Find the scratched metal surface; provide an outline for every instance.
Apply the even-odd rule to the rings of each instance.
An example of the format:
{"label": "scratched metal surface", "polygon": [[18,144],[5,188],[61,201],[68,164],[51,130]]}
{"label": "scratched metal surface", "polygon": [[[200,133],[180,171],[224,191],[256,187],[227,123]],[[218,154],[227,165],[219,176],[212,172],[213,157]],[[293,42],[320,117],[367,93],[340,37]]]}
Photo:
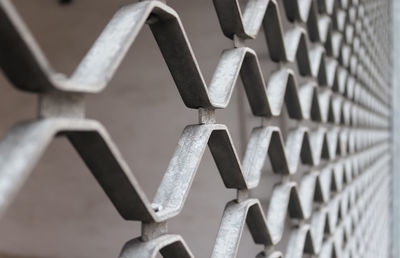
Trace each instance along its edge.
{"label": "scratched metal surface", "polygon": [[[390,6],[389,1],[357,0],[282,1],[250,0],[243,7],[235,0],[213,0],[223,34],[232,41],[232,46],[222,51],[210,82],[206,82],[178,13],[166,3],[159,1],[143,1],[123,6],[113,17],[71,76],[66,76],[53,68],[15,7],[9,0],[0,0],[0,7],[0,56],[2,70],[16,88],[39,96],[38,119],[17,122],[0,142],[0,210],[4,213],[55,136],[67,137],[124,220],[142,221],[142,234],[135,239],[127,241],[119,257],[156,257],[158,252],[165,257],[194,257],[182,236],[168,232],[168,221],[181,213],[206,147],[210,150],[225,187],[237,190],[237,198],[227,203],[219,227],[211,257],[236,257],[244,226],[248,227],[260,257],[301,257],[306,254],[324,257],[389,257],[389,229],[390,135],[389,130],[390,108],[390,53],[389,34]],[[143,26],[149,26],[186,108],[198,110],[199,122],[184,128],[153,200],[149,199],[105,127],[99,122],[86,117],[84,105],[87,94],[97,94],[106,88]],[[218,122],[214,110],[227,108],[240,77],[253,115],[259,118],[260,125],[252,129],[241,160],[227,126]],[[256,51],[250,47],[252,40],[261,35],[260,30],[264,30],[265,44],[271,61],[277,64],[277,69],[264,77]],[[262,173],[273,173],[280,176],[280,182],[274,185],[266,208],[252,193],[257,191]],[[269,123],[283,116],[289,116],[289,130]],[[285,230],[288,236],[284,249],[280,246]],[[265,162],[270,162],[271,171],[263,169]]]}

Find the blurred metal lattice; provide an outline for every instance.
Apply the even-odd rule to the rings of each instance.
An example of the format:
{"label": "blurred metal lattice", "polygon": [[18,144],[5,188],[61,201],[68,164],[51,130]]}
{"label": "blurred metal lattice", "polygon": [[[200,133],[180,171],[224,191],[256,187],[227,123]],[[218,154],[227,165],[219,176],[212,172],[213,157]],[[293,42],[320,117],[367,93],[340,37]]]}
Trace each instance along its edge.
{"label": "blurred metal lattice", "polygon": [[[165,3],[158,1],[143,1],[122,7],[115,15],[72,75],[68,77],[54,71],[28,29],[9,0],[0,0],[0,60],[3,71],[16,88],[37,94],[40,100],[38,118],[16,124],[0,142],[0,208],[3,212],[22,185],[52,139],[58,135],[66,136],[77,150],[119,212],[125,219],[142,221],[142,235],[126,243],[119,257],[155,257],[159,251],[164,257],[193,257],[189,247],[181,236],[168,234],[167,221],[179,214],[184,204],[207,144],[226,187],[237,189],[237,198],[226,204],[211,257],[236,257],[243,228],[246,223],[260,252],[259,257],[301,257],[306,254],[324,257],[389,257],[389,233],[390,145],[389,141],[390,97],[390,47],[389,38],[390,0],[249,0],[243,10],[237,0],[213,0],[214,6],[224,35],[233,40],[233,47],[223,50],[211,82],[206,84],[178,14]],[[199,110],[199,123],[185,128],[153,201],[149,201],[105,128],[98,122],[85,118],[84,105],[85,93],[96,93],[105,88],[142,27],[149,25],[186,107]],[[216,122],[215,109],[227,108],[239,75],[242,81],[253,115],[264,121],[286,112],[296,126],[284,133],[282,128],[262,124],[252,130],[243,159],[239,159],[227,127]],[[257,188],[268,156],[273,172],[282,175],[280,183],[274,186],[268,206],[263,209],[259,200],[251,197],[251,189]],[[270,59],[281,67],[264,78],[256,52],[245,45],[257,36],[263,28]],[[277,250],[285,228],[290,228],[286,250]],[[287,19],[290,28],[283,30],[282,19]]]}

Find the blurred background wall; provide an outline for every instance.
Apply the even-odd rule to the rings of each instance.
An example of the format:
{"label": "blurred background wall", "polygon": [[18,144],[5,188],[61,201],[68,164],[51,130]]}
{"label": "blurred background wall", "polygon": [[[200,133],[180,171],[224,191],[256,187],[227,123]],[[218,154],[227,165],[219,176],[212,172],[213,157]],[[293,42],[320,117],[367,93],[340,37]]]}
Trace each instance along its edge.
{"label": "blurred background wall", "polygon": [[[83,258],[90,257],[117,257],[125,242],[140,235],[140,223],[123,221],[96,181],[67,140],[61,138],[54,141],[0,222],[0,257],[60,258],[69,257]],[[152,199],[183,129],[188,124],[197,123],[197,112],[186,108],[181,99],[155,42],[148,28],[144,28],[108,88],[99,94],[87,96],[87,116],[98,120],[105,125],[148,196]],[[70,75],[106,24],[121,5],[134,2],[125,0],[77,0],[67,5],[61,5],[55,0],[14,0],[16,6],[56,70]],[[207,149],[182,213],[169,223],[170,232],[181,234],[197,257],[207,257],[211,252],[225,204],[235,197],[236,192],[225,188],[210,154]],[[222,50],[233,47],[231,41],[223,36],[211,1],[181,0],[172,0],[167,2],[179,13],[206,80],[210,80]],[[36,95],[17,91],[0,73],[0,134],[2,138],[12,124],[22,120],[31,119],[36,116]],[[252,126],[262,123],[252,116],[240,81],[229,106],[225,111],[217,111],[217,122],[227,124],[239,154],[243,155],[243,149]],[[262,33],[251,45],[257,52],[265,74],[270,73],[277,65],[268,62],[268,52]],[[273,183],[278,180],[268,170],[267,164],[265,176],[259,188],[252,194],[265,202]],[[262,246],[255,247],[248,232],[245,231],[239,251],[241,257],[250,257],[262,250]],[[274,123],[284,128],[287,124],[285,119],[265,123]]]}

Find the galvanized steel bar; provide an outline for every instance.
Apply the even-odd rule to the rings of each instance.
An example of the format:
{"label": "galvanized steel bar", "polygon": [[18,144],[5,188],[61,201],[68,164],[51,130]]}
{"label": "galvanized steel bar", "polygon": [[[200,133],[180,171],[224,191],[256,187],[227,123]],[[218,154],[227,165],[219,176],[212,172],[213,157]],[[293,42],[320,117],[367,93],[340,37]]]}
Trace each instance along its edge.
{"label": "galvanized steel bar", "polygon": [[[6,209],[55,135],[67,136],[123,218],[142,222],[142,235],[126,243],[119,257],[155,257],[159,251],[164,257],[194,257],[181,235],[168,234],[168,220],[179,214],[183,207],[205,149],[209,147],[225,186],[238,190],[237,198],[226,204],[211,257],[236,257],[243,228],[247,225],[255,243],[264,246],[257,257],[301,257],[306,254],[324,257],[387,257],[389,253],[389,174],[390,148],[389,120],[391,116],[390,97],[390,55],[389,0],[281,0],[248,0],[244,10],[237,0],[212,0],[224,35],[233,40],[234,47],[223,50],[209,86],[205,81],[178,13],[162,1],[148,0],[123,6],[114,16],[70,77],[64,76],[54,70],[10,0],[0,0],[0,62],[3,71],[16,88],[40,96],[39,118],[16,124],[0,142],[0,212]],[[98,122],[86,118],[83,106],[86,93],[98,93],[106,87],[143,26],[149,26],[160,49],[186,107],[199,110],[199,123],[185,127],[153,201],[149,200],[105,128]],[[283,128],[265,125],[252,129],[242,161],[237,153],[227,127],[218,123],[214,110],[226,108],[240,76],[253,114],[264,119],[283,116],[282,111],[287,110],[290,119],[296,121],[296,126],[284,133]],[[282,174],[282,182],[274,186],[265,214],[259,200],[251,197],[251,189],[258,187],[265,163],[268,155],[273,173]],[[270,60],[280,64],[280,68],[264,78],[256,51],[246,46],[247,41],[257,37],[262,28],[265,34]],[[278,250],[288,219],[292,220],[286,250]],[[297,182],[293,176],[299,173],[300,164],[308,166],[305,174]],[[287,19],[289,29],[283,29],[283,19]],[[286,17],[282,17],[280,8],[284,9]]]}

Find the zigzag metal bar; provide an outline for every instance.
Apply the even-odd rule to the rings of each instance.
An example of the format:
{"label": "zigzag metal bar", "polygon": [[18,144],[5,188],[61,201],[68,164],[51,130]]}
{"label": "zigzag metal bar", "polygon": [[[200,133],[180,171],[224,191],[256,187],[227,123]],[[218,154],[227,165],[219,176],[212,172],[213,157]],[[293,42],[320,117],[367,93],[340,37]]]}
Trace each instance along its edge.
{"label": "zigzag metal bar", "polygon": [[[263,128],[268,133],[264,137],[254,136],[250,140],[247,153],[253,152],[257,157],[250,157],[250,153],[245,155],[243,169],[238,161],[230,139],[225,127],[218,125],[197,125],[187,127],[184,131],[180,140],[176,151],[166,172],[154,199],[154,205],[162,208],[157,212],[158,216],[166,218],[173,216],[178,213],[181,209],[185,200],[199,163],[202,157],[207,141],[213,155],[225,184],[227,188],[248,189],[258,186],[258,182],[261,172],[261,168],[266,156],[267,148],[273,154],[271,160],[276,171],[280,171],[284,172],[289,163],[285,158],[289,155],[284,151],[282,142],[278,129]],[[321,139],[324,139],[325,132],[319,130],[313,141],[313,146],[322,146]],[[261,151],[258,147],[253,146],[252,142],[261,146],[265,151]],[[300,157],[299,149],[297,152],[290,155],[296,157]],[[321,150],[317,151],[313,150],[318,158],[321,154]],[[308,137],[296,139],[301,142]],[[194,147],[191,143],[194,141],[198,143]],[[225,157],[219,156],[221,153],[225,153]],[[302,155],[308,155],[306,150]],[[248,166],[253,166],[252,168],[247,169]],[[291,167],[298,166],[291,164]],[[276,139],[272,143],[271,139]],[[252,170],[252,174],[247,172]],[[182,190],[177,192],[177,188]],[[224,149],[229,151],[221,151]]]}
{"label": "zigzag metal bar", "polygon": [[[165,219],[174,216],[179,213],[188,194],[198,166],[202,158],[207,142],[226,187],[231,188],[244,189],[248,188],[246,179],[243,175],[241,165],[233,145],[226,127],[222,125],[209,124],[203,125],[194,125],[186,127],[178,143],[178,146],[156,193],[154,200],[155,205],[161,207],[157,215]],[[180,191],[176,190],[179,187]]]}
{"label": "zigzag metal bar", "polygon": [[[227,205],[222,222],[219,233],[222,237],[217,237],[217,241],[213,252],[212,257],[235,257],[240,239],[240,233],[246,220],[254,238],[256,243],[266,244],[271,243],[271,235],[262,232],[268,232],[268,224],[271,228],[280,223],[271,223],[271,219],[268,215],[267,219],[270,223],[265,223],[262,210],[258,201],[254,199],[250,199],[238,204],[232,202]],[[145,243],[140,242],[140,239],[133,240],[127,243],[122,252],[121,257],[136,257],[131,255],[140,255],[137,257],[143,257],[144,252],[150,253],[145,257],[153,257],[158,251],[166,246],[171,245],[171,251],[161,251],[165,257],[175,257],[178,251],[183,252],[182,257],[189,257],[190,252],[181,241],[170,235],[165,235]],[[314,230],[307,226],[303,227],[300,231],[294,230],[291,235],[289,243],[293,242],[293,245],[288,245],[288,249],[286,253],[289,257],[294,257],[289,254],[300,254],[293,249],[305,250],[314,253],[318,253],[322,239],[315,242],[316,232],[323,235],[324,227],[320,224],[326,221],[325,217],[318,217],[317,227],[313,219]],[[368,175],[372,179],[371,172],[376,173],[382,161],[374,165],[375,168],[371,168],[369,173],[366,172],[363,178]],[[272,200],[282,200],[279,194],[274,193]],[[295,196],[293,200],[297,200],[298,204],[294,206],[303,207],[299,198]],[[269,209],[269,214],[277,214],[273,207]],[[173,248],[171,243],[179,243],[178,247]],[[345,197],[343,200],[347,203],[350,197]],[[289,190],[290,193],[296,195],[296,191]],[[339,212],[334,212],[332,216],[336,216]],[[232,241],[232,236],[236,236],[236,240]],[[331,219],[329,221],[337,221],[338,219]],[[363,182],[358,178],[356,182]],[[380,181],[375,182],[377,187]],[[371,194],[374,188],[370,187]],[[361,195],[365,199],[367,195]],[[227,242],[232,246],[226,246]],[[293,205],[288,205],[288,207],[293,207]],[[282,218],[282,216],[277,216],[277,218]],[[238,222],[241,226],[236,225]]]}
{"label": "zigzag metal bar", "polygon": [[[265,217],[260,204],[257,199],[250,199],[237,203],[235,200],[227,204],[218,234],[212,257],[236,257],[237,250],[244,224],[246,221],[255,242],[260,244],[269,245],[274,245],[279,242],[283,232],[283,227],[287,213],[289,212],[291,218],[307,219],[306,213],[311,214],[311,211],[305,211],[303,206],[306,199],[314,200],[314,194],[304,194],[304,190],[298,194],[295,183],[287,183],[276,187],[272,195],[267,216]],[[355,192],[349,191],[344,191],[329,203],[335,204],[336,209],[329,209],[335,212],[324,213],[325,215],[316,217],[319,221],[313,220],[313,228],[307,225],[297,230],[292,231],[288,246],[286,253],[287,257],[295,257],[304,251],[313,254],[317,254],[321,248],[326,220],[330,224],[330,228],[334,230],[339,219],[340,213],[346,214],[348,212],[339,209],[350,205],[349,204]],[[352,183],[355,189],[367,184],[371,178],[375,178],[380,168],[387,162],[384,157],[376,163]],[[374,184],[368,190],[371,195],[375,188],[379,186],[380,180],[375,180]],[[359,194],[366,200],[369,194]],[[316,183],[313,184],[312,189],[316,188]],[[365,201],[360,201],[360,203],[365,205]],[[312,206],[306,204],[310,210]],[[356,207],[355,210],[362,208]],[[335,241],[333,244],[338,245]],[[346,232],[342,231],[342,235]]]}
{"label": "zigzag metal bar", "polygon": [[[216,160],[217,165],[227,187],[240,188],[246,188],[246,182],[242,174],[239,162],[234,167],[231,163],[238,160],[225,126],[213,125],[195,126],[187,127],[182,136],[177,149],[155,198],[155,203],[163,205],[158,210],[159,214],[154,212],[150,204],[127,165],[102,126],[94,121],[50,118],[25,124],[16,125],[0,144],[1,159],[0,166],[0,172],[1,182],[0,189],[3,199],[0,206],[2,210],[12,198],[42,154],[53,137],[60,132],[66,134],[80,154],[116,207],[124,218],[133,220],[152,221],[160,221],[176,215],[181,209],[205,147],[208,141],[211,150]],[[181,198],[176,198],[174,184],[168,183],[168,176],[175,174],[184,182],[187,174],[191,180],[180,186],[184,194]],[[25,148],[21,151],[19,146],[33,138],[35,139],[29,148]],[[190,143],[194,140],[203,142],[194,146]],[[20,161],[26,159],[25,163]],[[93,148],[97,150],[95,154]]]}
{"label": "zigzag metal bar", "polygon": [[[1,197],[0,208],[2,212],[26,179],[33,168],[40,158],[47,147],[55,136],[59,134],[65,134],[80,154],[115,206],[122,216],[127,219],[137,219],[147,221],[155,217],[154,213],[147,199],[129,168],[105,130],[99,123],[95,121],[76,119],[51,118],[31,122],[21,123],[13,127],[0,144],[0,195]],[[27,141],[31,144],[26,145]]]}
{"label": "zigzag metal bar", "polygon": [[[261,167],[266,157],[266,151],[262,152],[250,142],[248,147],[248,151],[256,154],[258,158],[246,158],[250,155],[245,155],[243,169],[238,159],[226,128],[221,125],[205,125],[195,125],[186,127],[181,137],[177,148],[154,199],[154,205],[161,208],[157,213],[159,217],[167,218],[179,213],[185,200],[199,163],[202,157],[205,148],[208,143],[226,187],[230,188],[245,189],[249,189],[258,185],[258,181],[261,171],[254,169],[254,164],[249,164],[252,162]],[[255,136],[250,137],[256,142],[264,148],[269,149],[274,156],[270,159],[275,165],[276,171],[281,172],[287,171],[280,166],[287,166],[288,162],[286,159],[287,153],[283,150],[284,146],[278,129],[263,128],[268,132],[271,132],[270,137],[266,135],[262,138]],[[314,141],[314,145],[320,147],[322,144],[320,139],[325,137],[325,133],[320,130]],[[247,166],[253,165],[251,170],[253,174],[249,174]],[[300,152],[295,152],[292,156],[300,156]],[[314,151],[316,156],[320,155],[321,151]],[[275,137],[275,141],[271,143],[271,138]],[[297,140],[303,142],[303,138]],[[177,187],[182,191],[176,191]],[[195,141],[196,145],[191,144]]]}
{"label": "zigzag metal bar", "polygon": [[[228,188],[247,189],[257,186],[265,154],[252,161],[260,168],[256,171],[253,164],[252,175],[247,172],[243,174],[242,169],[226,127],[221,125],[199,125],[189,126],[184,130],[176,150],[154,199],[154,205],[160,207],[156,214],[150,206],[148,201],[130,170],[102,126],[95,121],[65,119],[44,119],[44,120],[16,126],[2,142],[0,148],[4,154],[1,158],[8,162],[1,162],[0,175],[4,179],[1,188],[3,199],[2,210],[6,206],[8,198],[14,195],[55,134],[65,132],[88,166],[92,171],[116,207],[124,218],[146,221],[161,221],[174,216],[181,210],[207,142],[209,146],[225,184]],[[261,141],[255,142],[266,150],[273,146],[270,152],[277,156],[270,160],[276,163],[275,168],[280,168],[281,164],[288,168],[287,155],[278,129],[264,128],[265,132],[275,132],[275,141],[272,145],[268,142]],[[21,152],[19,146],[31,138],[35,138],[35,144]],[[319,131],[312,146],[322,147],[321,138],[326,134]],[[109,160],[109,164],[106,168],[98,158],[98,153],[104,155],[103,159]],[[303,130],[304,136],[288,142],[298,141],[302,144],[303,140],[310,141]],[[244,169],[249,165],[249,154],[245,154]],[[300,157],[300,149],[298,149],[289,157]],[[247,153],[254,148],[251,139]],[[311,150],[319,157],[322,151]],[[97,150],[96,155],[92,151],[92,146],[96,146]],[[310,155],[309,148],[301,155]],[[20,162],[20,157],[24,157],[26,162]],[[177,185],[182,190],[178,193],[176,189]],[[290,159],[296,163],[298,158]],[[284,157],[283,161],[279,157]],[[194,140],[197,144],[193,145]],[[268,137],[264,137],[268,141]]]}
{"label": "zigzag metal bar", "polygon": [[[70,79],[61,78],[58,74],[54,73],[47,61],[22,21],[18,16],[9,1],[1,0],[2,20],[6,21],[0,28],[5,39],[2,45],[1,52],[2,67],[14,84],[24,90],[37,91],[44,91],[55,89],[64,91],[97,92],[103,89],[111,78],[127,51],[150,16],[157,20],[149,25],[152,30],[183,99],[186,105],[192,108],[225,107],[229,101],[233,86],[244,61],[244,69],[249,72],[245,79],[246,85],[254,84],[256,91],[252,88],[247,88],[247,92],[252,94],[252,99],[256,100],[263,88],[258,87],[257,92],[257,85],[263,86],[261,72],[257,72],[258,78],[253,79],[253,72],[258,65],[254,51],[247,48],[235,49],[224,52],[212,82],[219,84],[222,80],[231,83],[223,87],[217,87],[210,85],[210,96],[178,15],[169,7],[159,1],[147,1],[126,6],[117,12],[86,56],[82,61]],[[20,66],[15,66],[16,62],[9,62],[16,59],[25,65],[26,77],[18,76]],[[13,38],[22,37],[18,40],[24,45],[16,47],[7,45]],[[258,101],[253,106],[263,105],[263,101]],[[173,42],[166,38],[172,37],[176,38]]]}
{"label": "zigzag metal bar", "polygon": [[[54,73],[39,48],[35,43],[28,31],[7,0],[2,0],[2,6],[3,16],[12,18],[3,27],[5,36],[12,38],[22,35],[27,38],[21,40],[25,43],[24,52],[20,49],[6,45],[7,42],[14,42],[5,40],[1,52],[4,63],[3,68],[16,85],[27,90],[42,91],[53,88],[69,91],[97,92],[104,88],[114,73],[129,47],[146,21],[146,17],[159,15],[159,21],[150,25],[162,51],[180,92],[183,100],[188,107],[195,108],[202,107],[225,108],[229,102],[237,78],[240,72],[254,115],[263,116],[278,116],[282,108],[282,102],[277,100],[287,98],[291,117],[299,119],[310,117],[306,111],[298,112],[297,110],[307,109],[299,107],[299,97],[293,85],[293,75],[289,72],[281,71],[271,77],[265,93],[264,80],[261,73],[256,55],[250,48],[239,48],[224,51],[208,89],[205,84],[178,16],[172,9],[156,1],[134,4],[121,9],[114,17],[77,69],[69,80],[61,79],[58,73]],[[314,75],[318,75],[324,83],[326,76],[324,70],[321,48],[315,48],[310,54],[311,65]],[[188,55],[178,54],[171,50],[177,46],[169,46],[161,39],[168,30],[180,40],[178,45],[184,46]],[[304,34],[297,30],[293,30],[285,36],[294,46],[288,57],[296,55],[299,43]],[[26,77],[18,76],[20,66],[12,67],[9,59],[30,58],[32,61],[22,60],[20,62],[31,66],[26,67]],[[289,95],[280,90],[284,84],[288,85]],[[180,79],[182,72],[193,75]],[[114,51],[107,51],[111,43],[119,48],[110,48]],[[118,27],[118,35],[112,32]],[[172,19],[175,23],[167,22]],[[302,99],[303,104],[308,101]],[[307,57],[304,62],[309,62]],[[190,82],[185,79],[195,80]],[[15,28],[11,32],[10,28]],[[306,49],[304,53],[309,53]]]}
{"label": "zigzag metal bar", "polygon": [[[10,40],[5,40],[1,50],[2,67],[14,84],[22,89],[33,91],[44,91],[55,89],[66,91],[97,92],[103,89],[111,78],[148,17],[157,17],[157,22],[151,23],[150,25],[184,102],[188,107],[195,108],[202,107],[225,108],[228,104],[239,73],[241,74],[254,115],[269,115],[277,109],[276,107],[269,107],[263,78],[261,73],[256,55],[253,50],[246,48],[233,49],[224,51],[208,89],[205,83],[178,16],[172,9],[157,1],[153,1],[135,4],[122,8],[112,19],[89,52],[78,67],[70,79],[62,79],[58,73],[53,73],[49,64],[20,18],[16,14],[12,6],[7,0],[3,0],[1,6],[5,22],[1,32],[6,38],[26,37],[19,40],[26,44],[20,48],[8,46],[6,42],[14,42]],[[19,66],[13,66],[14,62],[9,62],[16,59],[27,65],[25,69],[27,75],[23,77],[18,76]],[[169,40],[163,40],[167,34],[176,38],[172,46]],[[30,80],[32,76],[36,80]],[[181,74],[187,75],[183,78]]]}

